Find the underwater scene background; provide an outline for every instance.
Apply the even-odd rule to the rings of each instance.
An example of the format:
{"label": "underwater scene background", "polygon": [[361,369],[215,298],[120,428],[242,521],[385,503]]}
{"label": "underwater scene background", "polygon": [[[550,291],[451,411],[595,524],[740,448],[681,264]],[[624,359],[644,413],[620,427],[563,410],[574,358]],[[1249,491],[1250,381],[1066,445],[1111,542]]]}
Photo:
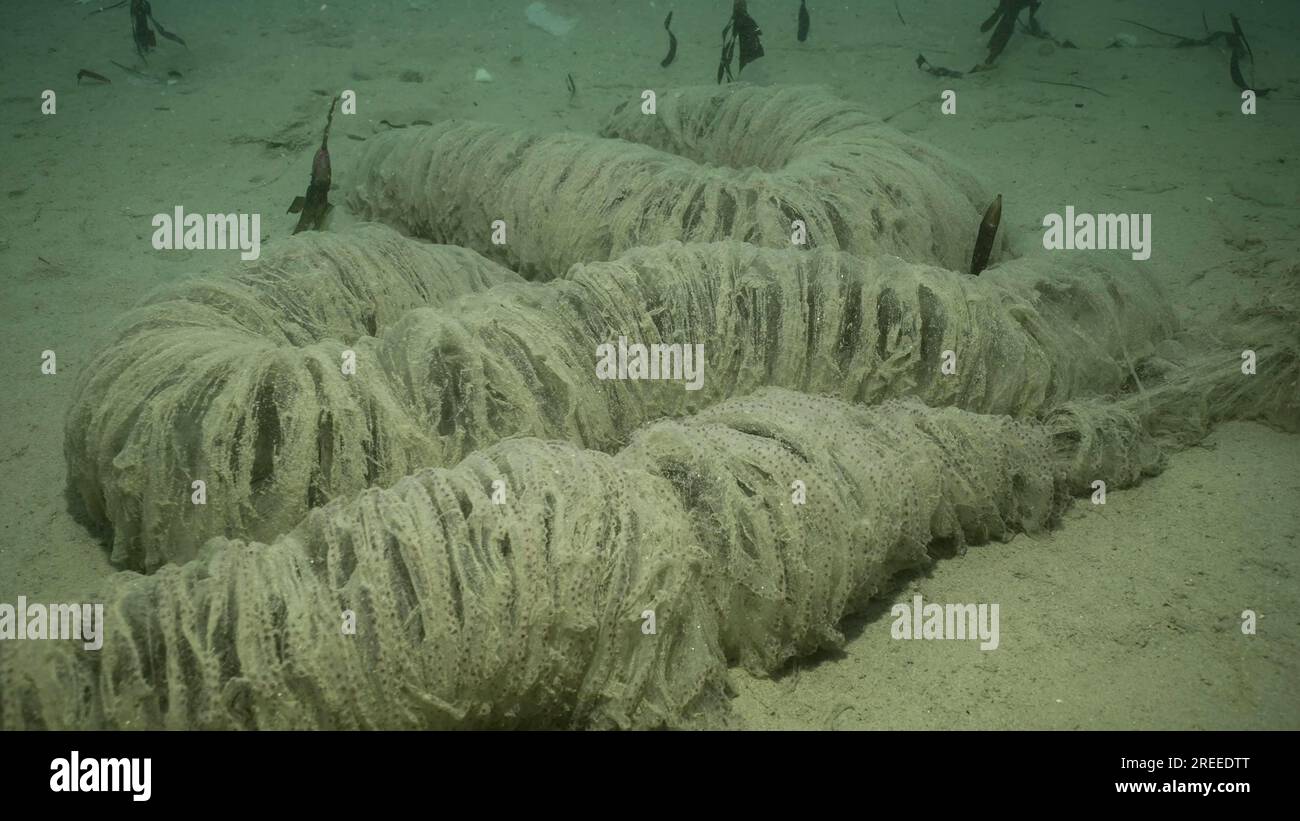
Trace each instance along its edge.
{"label": "underwater scene background", "polygon": [[[0,375],[0,604],[0,726],[728,726],[752,729],[1300,729],[1300,437],[1300,299],[1300,4],[1285,0],[971,2],[967,0],[696,0],[374,0],[156,0],[142,19],[139,3],[8,0],[0,43]],[[1046,463],[1074,443],[1058,410],[1077,398],[1119,408],[1142,423],[1116,438],[1131,474],[1097,499],[1090,475]],[[108,602],[103,647],[67,655],[19,635],[19,603]],[[620,381],[618,339],[639,330],[703,352],[702,388]],[[1045,227],[1066,213],[1143,217],[1118,251],[1045,246]],[[790,456],[837,466],[844,487],[817,517],[797,512],[818,480],[763,473]],[[185,214],[260,215],[220,248],[189,246],[179,226]],[[412,549],[437,528],[457,581],[444,590],[434,565],[387,566],[392,543]],[[227,330],[318,353],[307,365],[212,336],[184,347],[217,313]],[[315,688],[340,693],[277,710],[251,671],[265,663],[272,688],[293,688],[293,653]],[[972,605],[983,633],[952,639],[924,606]],[[340,633],[364,637],[368,615],[391,632],[362,650],[307,647],[314,631]],[[979,361],[978,377],[949,391],[938,374],[947,344]],[[192,415],[257,361],[267,363],[218,414]],[[362,380],[335,384],[313,370],[356,350]],[[169,394],[208,353],[223,355],[221,377]],[[185,314],[129,313],[159,287],[187,305]],[[398,664],[436,641],[438,620],[456,625],[420,671]],[[886,401],[909,398],[981,418],[931,416]],[[855,280],[876,302],[836,302],[836,286]],[[951,476],[997,476],[997,488],[942,487]],[[289,487],[292,441],[306,442],[301,484]],[[191,481],[224,474],[202,505],[194,508]],[[724,306],[763,333],[726,335]],[[591,608],[537,615],[570,595]],[[492,519],[514,491],[529,510]],[[398,679],[413,686],[354,707]],[[385,384],[365,382],[368,362],[387,368]],[[544,476],[567,469],[575,479],[548,489]],[[933,487],[906,471],[933,462]],[[797,563],[779,551],[797,541],[809,552]],[[179,691],[220,690],[179,707]],[[571,556],[551,543],[569,525]],[[268,423],[262,404],[293,408]]]}

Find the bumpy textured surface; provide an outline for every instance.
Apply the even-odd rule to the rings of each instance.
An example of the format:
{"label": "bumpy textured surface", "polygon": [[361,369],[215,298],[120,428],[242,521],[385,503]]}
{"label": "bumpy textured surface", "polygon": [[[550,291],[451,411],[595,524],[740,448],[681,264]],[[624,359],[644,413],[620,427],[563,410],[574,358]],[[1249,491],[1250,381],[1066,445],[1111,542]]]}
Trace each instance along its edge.
{"label": "bumpy textured surface", "polygon": [[[208,536],[224,535],[267,540],[288,529],[310,508],[425,467],[451,465],[475,450],[515,434],[557,439],[604,451],[616,450],[638,426],[656,418],[686,414],[764,386],[780,386],[868,404],[903,396],[980,412],[1029,416],[1070,397],[1119,391],[1130,378],[1131,363],[1172,332],[1175,323],[1145,278],[1118,275],[1102,261],[1077,265],[1069,273],[1053,260],[1012,260],[979,279],[886,256],[861,259],[840,252],[777,250],[733,242],[636,249],[613,261],[575,266],[561,282],[514,283],[484,262],[465,268],[470,291],[495,281],[505,283],[434,308],[443,294],[394,289],[357,295],[358,281],[375,289],[394,264],[382,259],[345,264],[346,275],[199,283],[146,303],[79,393],[68,430],[69,470],[96,521],[113,527],[116,558],[140,569],[189,558]],[[638,343],[704,344],[702,388],[687,391],[681,382],[596,380],[596,348],[624,337]],[[416,246],[422,259],[446,272],[466,262],[463,248]],[[394,239],[373,229],[337,242],[355,252]],[[207,481],[207,504],[189,504],[190,481]],[[341,373],[343,350],[357,352],[356,374]],[[315,305],[340,306],[335,315],[317,317]],[[952,373],[942,370],[944,351],[955,354]]]}
{"label": "bumpy textured surface", "polygon": [[[724,664],[731,660],[765,673],[793,656],[841,643],[836,624],[901,569],[928,562],[927,547],[946,549],[1047,526],[1063,498],[1049,438],[1036,424],[896,402],[873,409],[771,388],[684,420],[651,424],[615,457],[529,437],[502,442],[449,469],[423,469],[393,485],[313,512],[298,528],[269,545],[214,538],[198,559],[145,577],[123,572],[110,581],[105,646],[85,653],[74,643],[6,642],[0,648],[0,727],[330,727],[701,726],[725,722]],[[806,505],[791,503],[795,481],[806,483]],[[344,610],[356,613],[356,634],[342,631]],[[646,610],[654,611],[655,633],[642,632]],[[496,480],[505,482],[501,505],[491,498]]]}
{"label": "bumpy textured surface", "polygon": [[[690,243],[732,239],[765,247],[790,247],[794,219],[806,223],[809,247],[837,248],[863,256],[882,253],[962,271],[969,266],[975,239],[973,229],[992,198],[952,160],[881,123],[873,114],[813,87],[751,87],[739,84],[685,89],[659,95],[655,115],[643,114],[639,106],[625,103],[609,120],[603,138],[569,133],[547,135],[522,133],[498,126],[456,121],[384,134],[368,142],[348,204],[359,213],[424,238],[470,247],[533,279],[560,276],[570,265],[608,259],[630,248],[674,240]],[[507,244],[492,243],[493,222],[505,221]]]}
{"label": "bumpy textured surface", "polygon": [[[361,367],[352,375],[343,374],[344,352],[353,349],[363,361],[377,334],[416,306],[438,305],[451,297],[519,279],[516,275],[467,250],[415,243],[382,226],[369,226],[347,235],[312,234],[288,239],[234,277],[186,281],[155,293],[122,319],[117,339],[83,371],[65,428],[65,453],[71,490],[91,523],[113,529],[114,561],[145,569],[190,558],[208,536],[226,534],[268,539],[295,526],[309,508],[377,482],[390,482],[430,462],[405,420],[408,414],[378,369]],[[195,479],[207,483],[207,505],[190,504]]]}
{"label": "bumpy textured surface", "polygon": [[[1050,526],[1066,497],[1062,491],[1069,480],[1054,457],[1048,433],[1036,424],[903,401],[867,407],[775,389],[764,389],[746,398],[729,400],[695,416],[648,425],[618,457],[620,462],[671,481],[699,544],[709,558],[707,579],[718,613],[722,647],[727,659],[760,674],[776,670],[791,658],[843,644],[837,624],[879,592],[894,573],[976,544]],[[794,504],[796,490],[806,503]]]}

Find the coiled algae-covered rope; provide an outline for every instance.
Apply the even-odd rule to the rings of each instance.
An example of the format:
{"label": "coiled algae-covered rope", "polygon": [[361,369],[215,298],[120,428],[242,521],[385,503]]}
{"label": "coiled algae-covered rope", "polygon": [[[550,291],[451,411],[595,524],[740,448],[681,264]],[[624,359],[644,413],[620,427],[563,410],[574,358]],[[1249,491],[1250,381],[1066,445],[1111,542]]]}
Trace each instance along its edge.
{"label": "coiled algae-covered rope", "polygon": [[[451,123],[376,140],[363,161],[353,208],[414,234],[476,249],[517,269],[532,282],[463,248],[418,244],[375,225],[346,236],[308,235],[231,280],[188,283],[145,302],[83,380],[66,430],[70,482],[90,522],[113,529],[115,560],[157,573],[111,577],[104,650],[88,654],[65,642],[0,646],[0,727],[251,727],[706,726],[726,721],[725,668],[735,662],[761,673],[841,640],[835,626],[897,573],[956,547],[1050,526],[1067,498],[1100,477],[1119,488],[1160,468],[1159,436],[1193,437],[1216,417],[1261,415],[1277,422],[1295,412],[1296,345],[1260,316],[1242,326],[1280,382],[1242,384],[1218,349],[1172,355],[1178,323],[1151,282],[1101,259],[1007,258],[977,279],[961,276],[985,193],[964,172],[859,110],[814,91],[740,88],[665,94],[654,117],[628,105],[614,115],[600,137],[518,135],[495,127]],[[596,379],[594,352],[622,336],[643,344],[705,345],[701,385]],[[193,479],[208,484],[207,505],[188,504]],[[808,230],[806,247],[789,248],[794,222]],[[499,218],[511,240],[495,245],[489,226]]]}

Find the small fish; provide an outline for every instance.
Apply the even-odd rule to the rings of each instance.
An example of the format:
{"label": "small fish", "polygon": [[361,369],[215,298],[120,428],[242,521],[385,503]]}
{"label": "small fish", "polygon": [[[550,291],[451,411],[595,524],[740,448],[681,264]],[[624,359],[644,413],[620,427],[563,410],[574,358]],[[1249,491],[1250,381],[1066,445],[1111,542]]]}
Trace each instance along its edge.
{"label": "small fish", "polygon": [[85,69],[80,69],[77,75],[77,81],[80,86],[83,77],[84,78],[100,83],[107,84],[111,84],[111,80],[101,74]]}
{"label": "small fish", "polygon": [[806,6],[806,0],[801,0],[801,3],[798,15],[798,31],[797,38],[799,42],[805,42],[809,33],[810,23],[810,16]]}
{"label": "small fish", "polygon": [[568,88],[571,102],[575,98],[577,93],[576,84],[571,74],[566,74],[566,84]]}
{"label": "small fish", "polygon": [[983,216],[974,250],[970,271],[971,275],[977,276],[984,270],[988,263],[1000,223],[1002,208],[1002,197],[999,193]]}
{"label": "small fish", "polygon": [[664,22],[664,27],[668,34],[670,39],[669,44],[669,50],[666,57],[661,62],[661,67],[667,68],[675,59],[678,45],[677,39],[669,27],[673,16],[672,12],[669,12]]}
{"label": "small fish", "polygon": [[327,142],[334,112],[339,99],[335,97],[331,102],[321,146],[314,158],[309,186],[305,195],[296,197],[289,208],[287,213],[301,213],[300,219],[292,233],[296,234],[304,230],[320,230],[327,215],[333,206],[328,201],[328,195],[331,185],[331,165]]}

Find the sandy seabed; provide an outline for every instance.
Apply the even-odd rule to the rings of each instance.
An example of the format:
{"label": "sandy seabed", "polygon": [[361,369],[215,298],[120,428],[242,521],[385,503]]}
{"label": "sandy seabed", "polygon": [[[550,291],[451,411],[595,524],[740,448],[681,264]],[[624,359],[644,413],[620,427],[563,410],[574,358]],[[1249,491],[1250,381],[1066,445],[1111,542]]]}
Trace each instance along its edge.
{"label": "sandy seabed", "polygon": [[[0,600],[84,601],[112,569],[104,546],[70,517],[65,499],[62,424],[77,373],[107,341],[113,320],[151,288],[183,277],[212,275],[238,265],[238,252],[156,252],[150,245],[152,214],[172,210],[262,213],[265,245],[287,235],[296,221],[283,210],[305,186],[327,96],[344,87],[358,91],[359,114],[336,122],[331,144],[339,203],[361,141],[394,123],[466,117],[534,129],[594,132],[610,109],[643,89],[711,82],[728,4],[719,0],[673,8],[679,58],[665,71],[664,2],[590,0],[551,3],[580,24],[562,38],[527,24],[524,0],[471,0],[154,2],[155,16],[191,46],[162,42],[147,70],[174,83],[152,84],[112,65],[137,65],[125,9],[86,18],[95,4],[9,0],[0,37],[0,278],[0,375]],[[1111,492],[1104,507],[1078,502],[1056,532],[983,547],[900,582],[869,611],[845,624],[850,640],[841,654],[799,662],[770,681],[737,674],[739,718],[755,728],[1300,728],[1300,472],[1300,438],[1252,423],[1228,423],[1197,447],[1175,454],[1164,473],[1131,490]],[[1300,103],[1285,98],[1300,92],[1300,4],[1270,0],[1241,9],[1262,82],[1282,88],[1253,117],[1242,116],[1223,48],[1172,50],[1169,40],[1119,21],[1128,16],[1169,31],[1201,33],[1193,4],[1102,1],[1045,8],[1042,21],[1076,51],[1017,35],[993,72],[943,81],[916,70],[915,55],[965,70],[984,55],[978,25],[989,9],[956,0],[912,0],[899,18],[890,4],[812,3],[812,36],[798,44],[792,3],[751,0],[751,13],[764,26],[767,54],[744,78],[765,83],[818,83],[893,118],[891,124],[958,157],[1005,197],[1004,227],[1020,238],[1037,232],[1043,214],[1065,210],[1152,213],[1155,245],[1149,265],[1187,322],[1211,322],[1233,301],[1248,302],[1300,267]],[[919,594],[927,601],[1001,603],[1001,647],[984,653],[975,642],[891,641],[889,607]],[[947,86],[958,91],[959,116],[945,117],[925,101]],[[1233,3],[1206,0],[1207,17],[1225,26]],[[1242,636],[1239,615],[1246,608],[1259,613],[1259,635]],[[82,67],[109,75],[112,85],[76,84]],[[57,115],[39,113],[44,89],[58,92]],[[57,376],[39,373],[45,349],[58,355]],[[1137,38],[1133,47],[1104,48],[1121,32]],[[339,207],[332,228],[352,219]],[[483,67],[494,81],[473,81]]]}

